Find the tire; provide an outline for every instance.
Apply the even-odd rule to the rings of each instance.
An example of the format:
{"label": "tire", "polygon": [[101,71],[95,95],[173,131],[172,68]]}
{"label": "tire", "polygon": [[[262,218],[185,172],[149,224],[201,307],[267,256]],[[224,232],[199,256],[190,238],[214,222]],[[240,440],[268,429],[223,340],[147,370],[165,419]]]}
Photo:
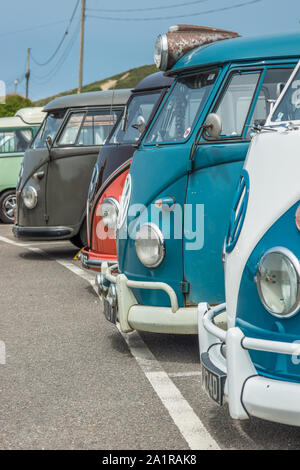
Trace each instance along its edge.
{"label": "tire", "polygon": [[79,231],[75,236],[70,239],[71,243],[77,247],[78,248],[82,248],[87,245],[87,236],[86,219],[85,219]]}
{"label": "tire", "polygon": [[14,189],[13,189],[3,192],[0,196],[0,219],[3,223],[8,224],[13,224],[14,222],[14,208],[16,205],[16,193]]}

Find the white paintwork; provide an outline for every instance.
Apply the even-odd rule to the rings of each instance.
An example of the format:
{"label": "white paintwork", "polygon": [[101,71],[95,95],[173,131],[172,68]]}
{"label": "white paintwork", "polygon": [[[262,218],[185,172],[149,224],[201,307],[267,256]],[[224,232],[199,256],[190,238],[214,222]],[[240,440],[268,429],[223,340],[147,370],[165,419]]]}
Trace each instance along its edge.
{"label": "white paintwork", "polygon": [[8,117],[4,117],[0,118],[0,130],[3,129],[19,128],[26,127],[34,125],[40,125],[45,117],[45,113],[42,112],[40,107],[35,108],[23,108],[17,111],[16,116]]}
{"label": "white paintwork", "polygon": [[171,334],[197,334],[198,329],[197,326],[197,307],[179,308],[174,314],[170,307],[157,307],[137,305],[133,305],[128,312],[128,322],[135,330]]}
{"label": "white paintwork", "polygon": [[228,328],[234,326],[237,301],[241,279],[246,262],[257,244],[265,233],[274,223],[279,218],[294,204],[300,199],[300,186],[299,182],[300,166],[299,152],[300,144],[300,130],[294,130],[290,131],[283,129],[277,132],[265,132],[253,138],[244,167],[249,173],[250,181],[249,200],[246,215],[239,239],[233,251],[227,255],[225,267],[225,281]]}
{"label": "white paintwork", "polygon": [[267,420],[289,425],[300,426],[300,384],[290,382],[273,380],[257,376],[249,379],[245,386],[243,394],[243,404],[250,415]]}
{"label": "white paintwork", "polygon": [[22,108],[18,110],[15,114],[16,117],[20,117],[22,121],[27,124],[33,125],[34,124],[38,124],[42,122],[46,115],[42,110],[44,108],[40,107],[29,107],[25,108]]}

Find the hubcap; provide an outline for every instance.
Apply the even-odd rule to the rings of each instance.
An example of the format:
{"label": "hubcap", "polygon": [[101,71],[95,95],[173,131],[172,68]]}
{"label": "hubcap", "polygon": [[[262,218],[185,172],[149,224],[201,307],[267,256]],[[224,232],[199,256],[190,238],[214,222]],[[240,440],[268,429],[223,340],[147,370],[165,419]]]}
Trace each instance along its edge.
{"label": "hubcap", "polygon": [[9,194],[4,200],[2,204],[2,208],[3,212],[7,218],[9,218],[12,222],[14,219],[14,209],[16,205],[16,195],[12,194]]}

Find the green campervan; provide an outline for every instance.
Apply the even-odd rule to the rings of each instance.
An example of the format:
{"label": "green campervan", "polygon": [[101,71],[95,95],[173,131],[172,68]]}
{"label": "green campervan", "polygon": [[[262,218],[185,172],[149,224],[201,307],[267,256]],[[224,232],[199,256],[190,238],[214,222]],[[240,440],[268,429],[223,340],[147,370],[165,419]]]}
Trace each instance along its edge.
{"label": "green campervan", "polygon": [[0,118],[0,221],[4,223],[13,223],[14,219],[14,209],[16,202],[16,187],[21,164],[25,151],[38,130],[45,115],[40,107],[30,107],[18,110],[15,116]]}

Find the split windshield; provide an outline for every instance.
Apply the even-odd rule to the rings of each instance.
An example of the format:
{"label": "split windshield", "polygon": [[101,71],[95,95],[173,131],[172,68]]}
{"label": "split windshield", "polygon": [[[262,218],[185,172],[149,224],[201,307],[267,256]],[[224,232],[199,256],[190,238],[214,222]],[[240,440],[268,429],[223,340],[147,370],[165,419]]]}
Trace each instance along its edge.
{"label": "split windshield", "polygon": [[[145,127],[146,127],[155,105],[156,105],[161,95],[161,89],[160,91],[144,94],[135,94],[129,102],[126,114],[120,121],[108,142],[112,144],[129,143],[135,143],[140,139],[143,129],[137,124],[143,122]],[[125,119],[125,131],[124,128],[124,117]]]}
{"label": "split windshield", "polygon": [[216,80],[218,71],[211,71],[185,77],[178,78],[174,87],[158,118],[146,138],[146,143],[184,141],[190,134],[197,118],[203,108]]}
{"label": "split windshield", "polygon": [[54,113],[49,113],[45,119],[36,136],[32,144],[31,148],[46,148],[46,139],[49,135],[53,140],[62,122],[63,118],[65,114],[65,110]]}
{"label": "split windshield", "polygon": [[285,93],[270,119],[271,123],[277,123],[289,121],[300,121],[300,68],[299,68]]}

